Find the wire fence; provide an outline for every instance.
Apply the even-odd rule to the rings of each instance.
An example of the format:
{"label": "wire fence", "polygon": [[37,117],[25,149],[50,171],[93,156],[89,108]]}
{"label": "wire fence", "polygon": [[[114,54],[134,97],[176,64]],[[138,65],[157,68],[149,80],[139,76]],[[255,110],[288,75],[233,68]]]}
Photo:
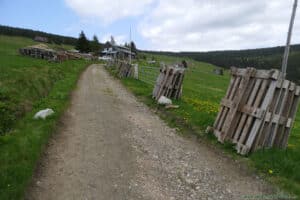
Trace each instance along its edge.
{"label": "wire fence", "polygon": [[160,68],[159,67],[143,66],[139,66],[139,80],[140,80],[146,83],[154,86],[156,81],[156,79],[158,76],[160,72]]}
{"label": "wire fence", "polygon": [[[156,66],[139,66],[138,72],[139,74],[139,80],[151,85],[154,85],[158,76],[160,72],[160,67]],[[212,71],[208,70],[204,70],[193,68],[187,68],[186,71],[185,79],[190,80],[188,81],[193,81],[197,82],[201,81],[201,77],[197,77],[201,74],[203,74],[212,75]],[[198,76],[194,76],[197,75],[199,75]]]}

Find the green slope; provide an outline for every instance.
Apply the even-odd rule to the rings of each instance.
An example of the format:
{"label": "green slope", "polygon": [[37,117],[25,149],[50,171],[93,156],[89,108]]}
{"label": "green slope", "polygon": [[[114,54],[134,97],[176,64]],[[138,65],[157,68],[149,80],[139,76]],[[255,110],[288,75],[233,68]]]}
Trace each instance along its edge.
{"label": "green slope", "polygon": [[[67,105],[70,92],[73,88],[81,71],[89,64],[85,60],[68,61],[61,63],[50,63],[47,61],[18,55],[18,49],[25,46],[35,44],[31,39],[16,37],[0,36],[0,199],[3,200],[21,199],[26,186],[29,182],[37,161],[49,137],[54,130],[57,122]],[[35,112],[47,108],[52,108],[56,113],[47,120],[33,120],[32,118]]]}

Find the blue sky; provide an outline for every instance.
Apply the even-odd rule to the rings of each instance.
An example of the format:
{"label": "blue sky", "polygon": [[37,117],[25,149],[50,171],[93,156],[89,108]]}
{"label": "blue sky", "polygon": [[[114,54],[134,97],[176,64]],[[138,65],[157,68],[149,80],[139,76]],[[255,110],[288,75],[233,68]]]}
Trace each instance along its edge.
{"label": "blue sky", "polygon": [[[285,41],[293,0],[250,0],[246,1],[232,0],[119,0],[0,0],[0,24],[37,30],[58,34],[78,37],[79,32],[83,29],[89,39],[95,34],[103,43],[110,35],[114,36],[117,42],[122,43],[129,41],[129,29],[132,28],[132,38],[139,49],[182,51],[202,51],[232,49],[241,49],[265,47],[283,45]],[[296,15],[296,18],[292,43],[300,43],[300,15]]]}
{"label": "blue sky", "polygon": [[134,17],[127,17],[124,19],[120,19],[109,24],[105,24],[100,19],[91,17],[87,19],[80,16],[67,5],[65,1],[57,0],[0,0],[0,24],[43,31],[56,34],[78,37],[78,35],[82,29],[90,40],[95,34],[103,42],[111,35],[115,36],[118,42],[123,43],[129,40],[130,26],[132,30],[132,38],[140,48],[147,48],[147,41],[143,39],[137,31],[138,18]]}

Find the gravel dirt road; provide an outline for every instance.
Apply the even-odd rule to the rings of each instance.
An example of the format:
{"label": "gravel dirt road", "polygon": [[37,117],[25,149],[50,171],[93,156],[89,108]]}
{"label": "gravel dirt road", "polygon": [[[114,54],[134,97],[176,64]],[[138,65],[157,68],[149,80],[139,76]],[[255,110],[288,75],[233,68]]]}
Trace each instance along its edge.
{"label": "gravel dirt road", "polygon": [[101,65],[91,65],[82,75],[72,96],[71,104],[62,119],[60,128],[50,140],[43,157],[36,171],[32,182],[26,194],[26,199],[53,200],[88,200],[92,199],[99,200],[151,199],[164,200],[202,199],[206,200],[221,199],[231,200],[236,199],[248,199],[249,195],[273,194],[273,189],[259,178],[237,162],[225,156],[217,150],[193,139],[179,136],[174,129],[170,128],[152,111],[142,104],[115,79],[110,76]]}

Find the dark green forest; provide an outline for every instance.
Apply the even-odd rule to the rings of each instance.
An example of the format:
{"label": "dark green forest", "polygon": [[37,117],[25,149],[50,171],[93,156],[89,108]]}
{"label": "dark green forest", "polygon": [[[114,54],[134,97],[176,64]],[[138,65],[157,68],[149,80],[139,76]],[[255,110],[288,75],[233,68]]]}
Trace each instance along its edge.
{"label": "dark green forest", "polygon": [[36,36],[47,37],[49,41],[49,43],[62,44],[67,44],[75,46],[77,42],[77,38],[52,34],[40,31],[39,31],[28,29],[19,28],[6,26],[0,25],[0,33],[1,35],[16,36],[20,36],[29,38],[34,39]]}
{"label": "dark green forest", "polygon": [[[258,49],[238,50],[219,51],[205,52],[180,52],[176,53],[172,52],[167,52],[145,51],[146,52],[150,52],[156,54],[160,54],[172,56],[182,56],[191,58],[196,60],[210,63],[216,65],[220,67],[229,68],[232,66],[239,67],[254,67],[260,69],[267,69],[274,68],[281,69],[282,56],[284,51],[284,47],[280,46],[279,47],[265,48]],[[288,60],[287,78],[296,82],[300,84],[300,44],[291,46],[289,61]]]}

